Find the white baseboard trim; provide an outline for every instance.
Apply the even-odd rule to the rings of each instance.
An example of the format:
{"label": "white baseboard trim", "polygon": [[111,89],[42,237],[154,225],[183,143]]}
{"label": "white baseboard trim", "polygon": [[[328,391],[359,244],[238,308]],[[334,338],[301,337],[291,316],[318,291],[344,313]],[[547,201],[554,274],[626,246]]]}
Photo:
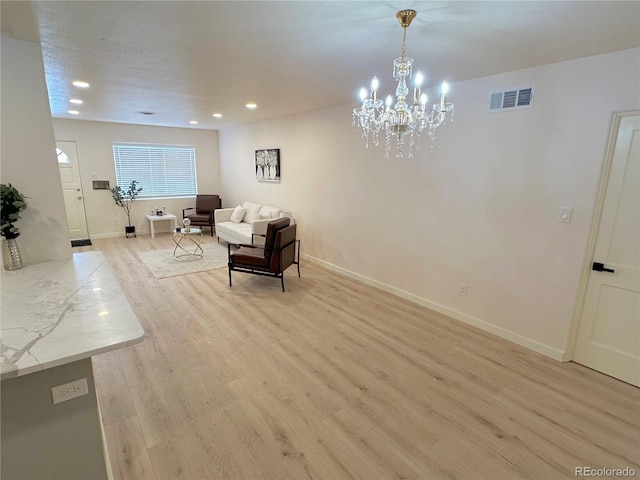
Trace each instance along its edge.
{"label": "white baseboard trim", "polygon": [[559,350],[511,331],[495,325],[475,317],[426,299],[404,291],[394,287],[372,279],[306,254],[302,254],[302,258],[327,269],[362,282],[435,311],[492,334],[550,358],[559,361],[565,361],[565,352]]}
{"label": "white baseboard trim", "polygon": [[[102,239],[109,238],[124,237],[125,235],[124,229],[120,230],[122,231],[97,234],[90,234],[90,239]],[[140,230],[136,229],[136,235],[150,235],[150,230]],[[156,230],[156,234],[171,233],[173,231],[166,232],[162,231],[158,232]]]}
{"label": "white baseboard trim", "polygon": [[96,239],[113,238],[120,237],[120,236],[124,237],[124,231],[120,232],[115,232],[98,234],[90,234],[90,239]]}

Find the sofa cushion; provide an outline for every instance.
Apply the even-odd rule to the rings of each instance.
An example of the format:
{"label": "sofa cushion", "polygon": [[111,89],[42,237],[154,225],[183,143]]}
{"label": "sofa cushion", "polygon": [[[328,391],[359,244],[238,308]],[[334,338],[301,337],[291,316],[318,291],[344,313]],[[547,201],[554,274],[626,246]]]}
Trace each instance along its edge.
{"label": "sofa cushion", "polygon": [[238,205],[234,210],[230,218],[231,221],[237,224],[238,223],[242,222],[243,219],[246,214],[246,210],[242,207]]}
{"label": "sofa cushion", "polygon": [[242,222],[238,223],[228,221],[226,222],[220,222],[216,224],[216,233],[218,236],[231,243],[244,244],[252,244],[252,228],[250,224]]}
{"label": "sofa cushion", "polygon": [[282,210],[279,208],[265,205],[260,209],[259,216],[260,219],[275,219],[279,218]]}
{"label": "sofa cushion", "polygon": [[244,202],[243,207],[246,211],[243,221],[247,223],[252,224],[254,221],[259,219],[261,205],[249,202]]}

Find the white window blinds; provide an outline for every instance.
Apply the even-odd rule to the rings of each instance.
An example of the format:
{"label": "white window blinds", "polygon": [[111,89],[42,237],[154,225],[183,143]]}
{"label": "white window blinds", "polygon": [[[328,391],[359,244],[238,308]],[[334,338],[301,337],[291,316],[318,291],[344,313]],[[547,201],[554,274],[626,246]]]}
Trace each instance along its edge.
{"label": "white window blinds", "polygon": [[195,158],[195,148],[189,146],[169,145],[131,144],[113,144],[113,151],[117,184],[126,189],[130,185],[132,180],[137,180],[143,189],[138,198],[159,197],[190,196],[197,194],[197,182]]}

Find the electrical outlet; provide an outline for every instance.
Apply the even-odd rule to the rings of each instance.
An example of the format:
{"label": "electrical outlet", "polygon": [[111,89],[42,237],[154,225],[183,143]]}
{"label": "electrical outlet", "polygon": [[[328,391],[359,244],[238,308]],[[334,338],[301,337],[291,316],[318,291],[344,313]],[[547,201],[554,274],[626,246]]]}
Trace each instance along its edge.
{"label": "electrical outlet", "polygon": [[86,377],[62,385],[56,386],[51,389],[52,393],[53,403],[56,404],[88,394],[88,386]]}
{"label": "electrical outlet", "polygon": [[467,288],[468,288],[466,284],[460,284],[458,294],[461,296],[466,296],[467,294]]}

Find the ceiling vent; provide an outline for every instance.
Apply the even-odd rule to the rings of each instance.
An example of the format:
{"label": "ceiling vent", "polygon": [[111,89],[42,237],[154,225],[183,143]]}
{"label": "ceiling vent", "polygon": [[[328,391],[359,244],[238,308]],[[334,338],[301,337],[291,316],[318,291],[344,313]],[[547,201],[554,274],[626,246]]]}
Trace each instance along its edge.
{"label": "ceiling vent", "polygon": [[533,107],[534,91],[534,86],[528,86],[510,90],[490,93],[489,98],[489,111],[493,112],[524,109]]}

